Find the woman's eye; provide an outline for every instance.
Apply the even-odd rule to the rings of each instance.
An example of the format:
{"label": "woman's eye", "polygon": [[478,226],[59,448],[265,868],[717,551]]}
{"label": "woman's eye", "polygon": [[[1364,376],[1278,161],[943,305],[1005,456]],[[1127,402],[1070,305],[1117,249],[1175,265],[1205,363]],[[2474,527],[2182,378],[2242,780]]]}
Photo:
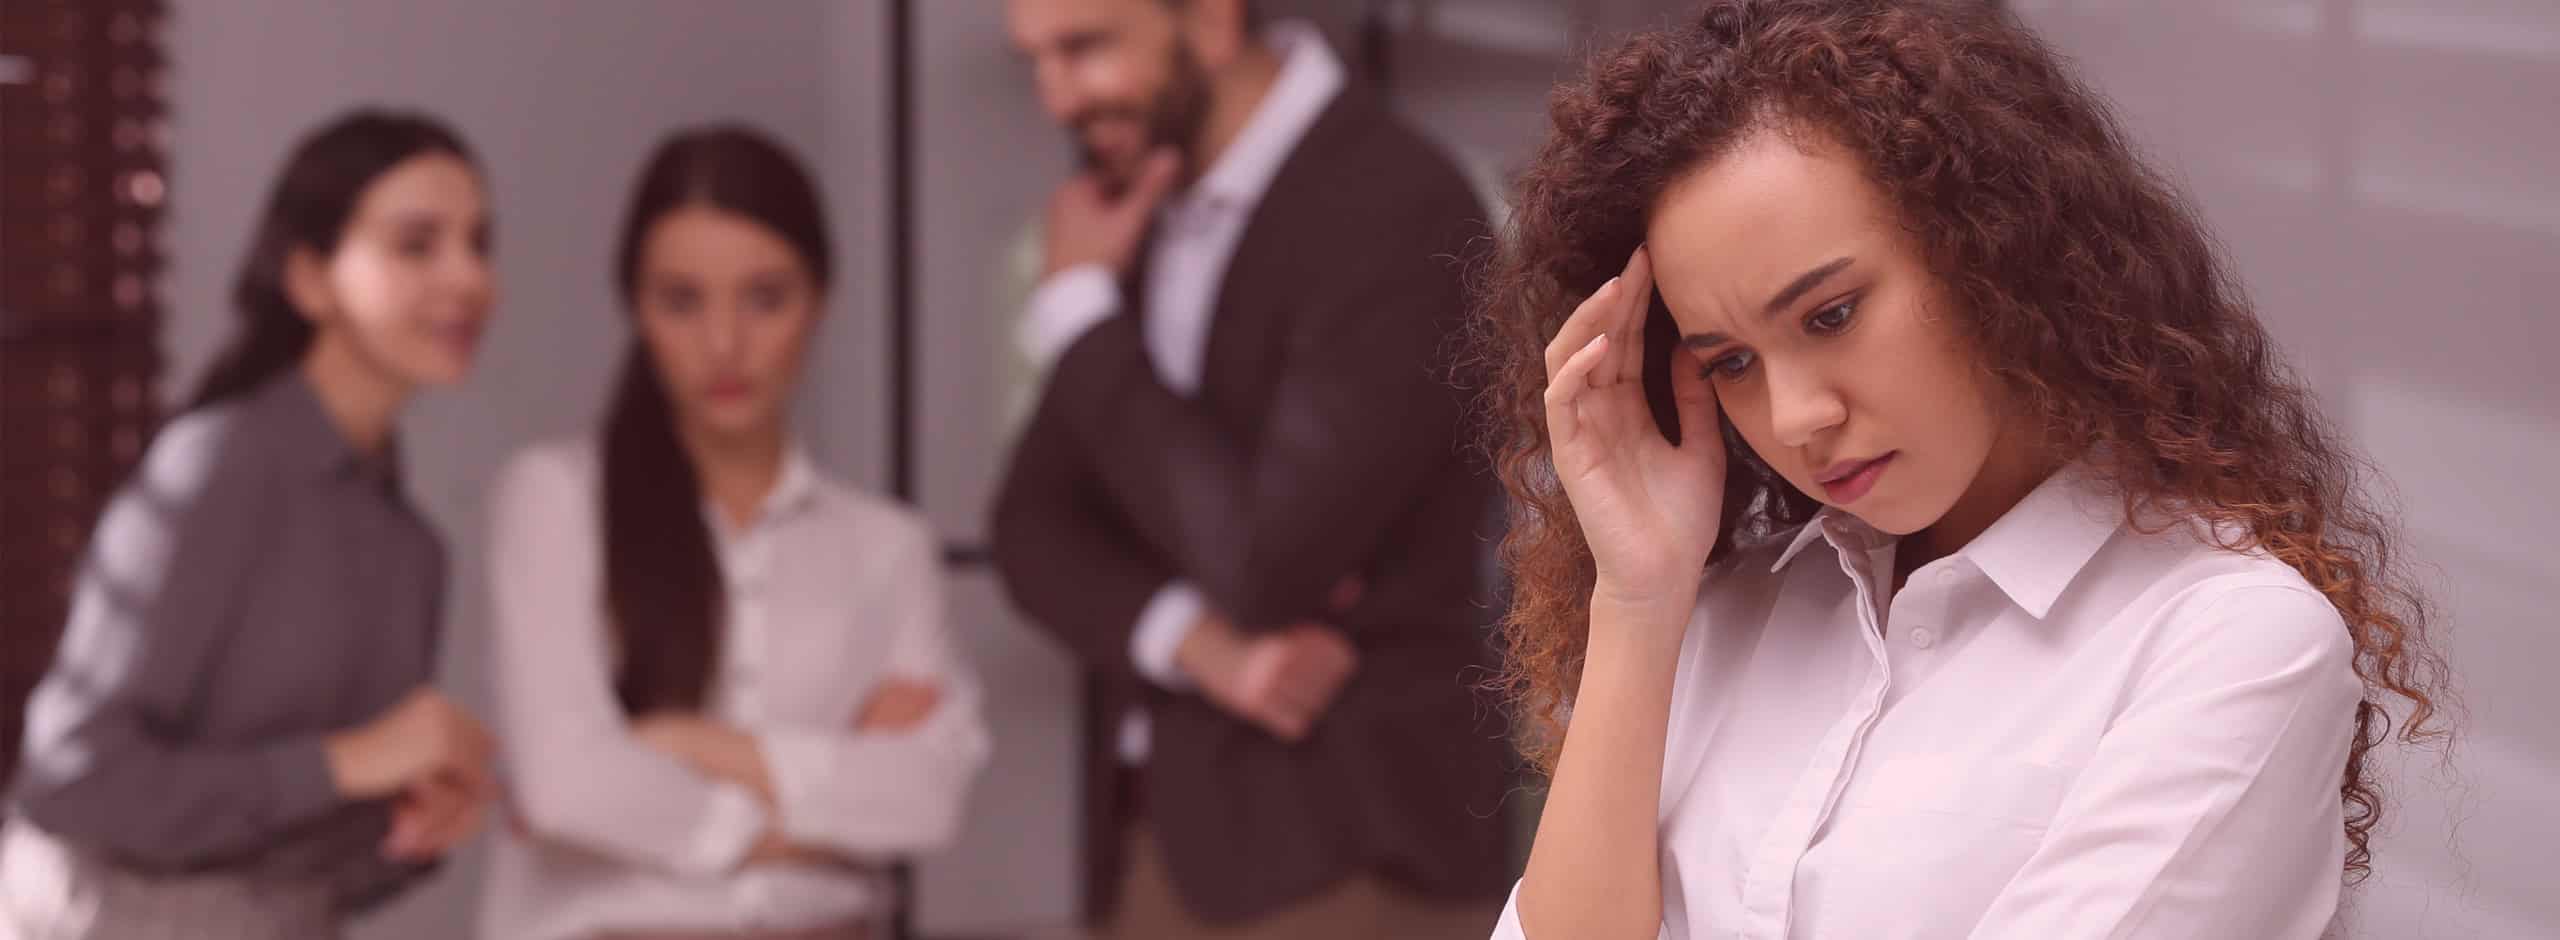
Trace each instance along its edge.
{"label": "woman's eye", "polygon": [[700,296],[698,292],[686,289],[668,289],[660,291],[657,297],[657,306],[662,313],[680,316],[688,316],[696,312],[700,306]]}
{"label": "woman's eye", "polygon": [[1830,334],[1837,333],[1847,328],[1855,314],[1856,301],[1842,301],[1815,313],[1807,319],[1807,327],[1818,334]]}
{"label": "woman's eye", "polygon": [[1708,377],[1736,378],[1745,373],[1756,358],[1754,354],[1748,351],[1738,351],[1718,357],[1705,366]]}

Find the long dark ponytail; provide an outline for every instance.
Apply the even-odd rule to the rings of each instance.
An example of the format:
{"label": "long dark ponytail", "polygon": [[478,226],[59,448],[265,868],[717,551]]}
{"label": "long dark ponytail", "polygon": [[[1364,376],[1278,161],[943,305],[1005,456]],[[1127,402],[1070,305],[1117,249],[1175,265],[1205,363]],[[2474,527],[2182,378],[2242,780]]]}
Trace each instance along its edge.
{"label": "long dark ponytail", "polygon": [[473,164],[471,153],[458,134],[436,119],[419,114],[360,110],[342,116],[311,133],[295,147],[269,196],[247,253],[234,279],[231,300],[241,327],[213,362],[188,400],[191,411],[247,391],[298,364],[313,341],[313,326],[291,302],[284,285],[287,262],[297,248],[325,256],[334,252],[364,192],[383,174],[417,156],[442,153]]}
{"label": "long dark ponytail", "polygon": [[[614,691],[628,713],[636,715],[659,709],[700,709],[720,656],[719,633],[726,605],[725,589],[702,506],[700,475],[677,434],[673,404],[644,345],[635,338],[626,355],[604,428],[602,497],[606,604],[621,653]],[[661,144],[642,172],[620,232],[616,276],[626,308],[635,309],[642,257],[649,232],[665,215],[688,206],[709,206],[753,220],[777,233],[796,250],[822,291],[829,282],[831,253],[818,194],[808,174],[784,149],[759,133],[737,126],[718,126],[681,132]]]}

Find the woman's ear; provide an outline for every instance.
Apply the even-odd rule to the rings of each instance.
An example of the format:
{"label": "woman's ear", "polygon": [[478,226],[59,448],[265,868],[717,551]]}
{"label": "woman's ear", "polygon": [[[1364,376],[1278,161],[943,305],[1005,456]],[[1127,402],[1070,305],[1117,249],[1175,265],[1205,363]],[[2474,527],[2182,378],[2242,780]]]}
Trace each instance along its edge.
{"label": "woman's ear", "polygon": [[336,315],[334,291],[328,277],[327,260],[309,246],[295,246],[288,251],[285,259],[282,282],[287,299],[302,316],[315,326]]}

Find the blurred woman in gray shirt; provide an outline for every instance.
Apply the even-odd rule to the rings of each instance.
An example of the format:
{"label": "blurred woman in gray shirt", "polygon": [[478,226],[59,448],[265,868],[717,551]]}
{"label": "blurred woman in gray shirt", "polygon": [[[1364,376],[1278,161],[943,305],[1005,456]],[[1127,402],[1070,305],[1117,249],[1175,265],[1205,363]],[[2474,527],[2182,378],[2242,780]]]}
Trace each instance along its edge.
{"label": "blurred woman in gray shirt", "polygon": [[492,791],[487,737],[478,723],[431,687],[446,567],[440,539],[402,493],[393,436],[397,418],[418,388],[454,382],[466,373],[494,298],[484,184],[463,142],[443,125],[424,117],[364,112],[343,117],[299,143],[271,195],[233,293],[243,327],[182,414],[164,429],[102,517],[81,569],[59,653],[29,705],[24,757],[0,838],[0,932],[29,940],[85,938],[322,938],[338,936],[344,917],[392,896],[476,829]]}

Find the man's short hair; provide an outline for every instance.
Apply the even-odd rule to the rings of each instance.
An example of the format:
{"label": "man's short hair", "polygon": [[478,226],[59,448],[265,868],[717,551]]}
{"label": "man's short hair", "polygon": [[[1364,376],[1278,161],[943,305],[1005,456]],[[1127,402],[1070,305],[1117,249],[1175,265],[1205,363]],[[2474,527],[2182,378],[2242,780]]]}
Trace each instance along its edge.
{"label": "man's short hair", "polygon": [[[1262,4],[1259,0],[1241,0],[1242,21],[1248,33],[1257,32],[1264,24]],[[1192,0],[1159,0],[1166,5],[1178,8],[1188,5]]]}

